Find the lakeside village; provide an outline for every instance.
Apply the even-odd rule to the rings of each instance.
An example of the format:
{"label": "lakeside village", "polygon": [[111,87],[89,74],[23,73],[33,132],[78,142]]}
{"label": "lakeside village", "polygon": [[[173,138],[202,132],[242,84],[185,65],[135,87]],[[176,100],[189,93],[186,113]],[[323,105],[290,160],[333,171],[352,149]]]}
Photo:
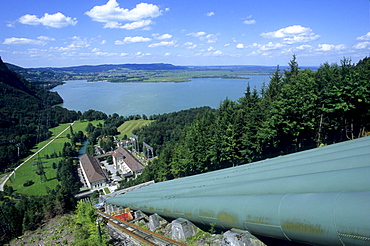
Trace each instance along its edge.
{"label": "lakeside village", "polygon": [[[135,179],[142,173],[149,160],[155,158],[153,148],[144,142],[143,143],[143,152],[144,156],[140,155],[138,137],[133,134],[133,136],[127,140],[119,141],[115,150],[109,152],[105,152],[98,146],[95,147],[95,155],[84,154],[79,157],[79,164],[78,173],[82,184],[81,193],[77,194],[78,197],[84,197],[89,195],[98,190],[101,194],[105,195],[113,192],[119,188],[119,182],[124,179],[127,181]],[[110,155],[112,161],[108,161],[109,157]]]}

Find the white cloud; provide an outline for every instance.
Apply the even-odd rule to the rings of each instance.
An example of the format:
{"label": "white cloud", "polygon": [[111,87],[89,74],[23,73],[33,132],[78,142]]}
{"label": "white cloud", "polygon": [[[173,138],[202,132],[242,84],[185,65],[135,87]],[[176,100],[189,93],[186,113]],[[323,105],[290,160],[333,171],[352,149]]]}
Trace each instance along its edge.
{"label": "white cloud", "polygon": [[102,56],[107,56],[105,57],[113,56],[117,56],[118,54],[117,53],[103,52],[97,51],[99,52],[95,52],[94,51],[95,55]]}
{"label": "white cloud", "polygon": [[239,44],[236,45],[236,48],[241,49],[245,48],[244,44],[239,43]]}
{"label": "white cloud", "polygon": [[286,43],[290,44],[299,43],[303,43],[315,40],[320,36],[318,35],[314,35],[312,36],[299,36],[287,37],[283,39]]}
{"label": "white cloud", "polygon": [[269,38],[283,38],[289,35],[295,35],[303,33],[307,33],[313,31],[309,28],[303,27],[299,25],[294,25],[284,28],[282,28],[274,32],[262,33],[261,36]]}
{"label": "white cloud", "polygon": [[285,43],[290,44],[301,42],[307,42],[315,40],[319,38],[319,35],[314,34],[312,30],[312,29],[307,27],[303,27],[299,25],[295,25],[284,28],[282,28],[276,31],[264,33],[261,34],[262,37],[267,38],[278,38],[282,39]]}
{"label": "white cloud", "polygon": [[206,39],[207,43],[215,43],[217,40],[217,36],[220,34],[208,34],[205,32],[201,31],[201,32],[192,33],[188,33],[187,36],[191,36],[199,38],[201,41],[205,41]]}
{"label": "white cloud", "polygon": [[172,54],[170,53],[165,53],[164,57],[165,56],[170,56]]}
{"label": "white cloud", "polygon": [[201,52],[194,55],[197,56],[204,56],[202,57],[217,56],[224,55],[224,54],[221,50],[217,50],[212,47],[211,47],[207,49],[208,52],[205,51],[207,50],[201,50]]}
{"label": "white cloud", "polygon": [[12,28],[16,27],[15,26],[15,22],[13,21],[9,22],[7,22],[6,26]]}
{"label": "white cloud", "polygon": [[204,37],[200,37],[201,40],[207,40],[207,43],[215,43],[217,40],[217,35],[213,34],[209,34]]}
{"label": "white cloud", "polygon": [[103,40],[99,43],[103,45],[106,44],[107,41],[105,40]]}
{"label": "white cloud", "polygon": [[[145,27],[153,23],[152,19],[162,15],[162,12],[157,5],[145,3],[141,3],[137,4],[132,10],[120,8],[116,0],[109,0],[105,5],[97,6],[93,7],[91,10],[86,12],[85,14],[92,18],[95,21],[99,22],[106,23],[104,28],[121,28],[129,30]],[[131,23],[122,24],[122,22],[129,22]]]}
{"label": "white cloud", "polygon": [[82,48],[86,48],[89,47],[91,42],[85,38],[82,39],[82,38],[75,36],[71,38],[72,40],[72,42],[68,45],[64,47],[50,47],[51,50],[58,51],[69,51],[78,50]]}
{"label": "white cloud", "polygon": [[152,54],[150,53],[137,52],[136,54],[135,52],[135,55],[140,57],[145,56],[149,56]]}
{"label": "white cloud", "polygon": [[2,44],[13,45],[43,45],[47,44],[46,40],[42,39],[45,37],[41,36],[37,39],[21,38],[16,38],[14,37],[10,38],[6,38],[3,42]]}
{"label": "white cloud", "polygon": [[306,54],[311,53],[317,50],[318,49],[310,45],[304,44],[303,45],[290,47],[289,45],[285,50],[284,48],[281,52],[281,53],[290,54],[298,53],[299,55],[300,56],[301,56],[306,53]]}
{"label": "white cloud", "polygon": [[39,40],[50,41],[54,41],[55,39],[50,37],[44,36],[40,36],[36,38]]}
{"label": "white cloud", "polygon": [[88,47],[90,46],[90,42],[87,38],[83,38],[83,39],[77,36],[73,36],[71,39],[73,40],[72,43],[74,46],[79,47]]}
{"label": "white cloud", "polygon": [[257,22],[255,20],[251,19],[252,17],[252,15],[250,15],[246,18],[248,19],[242,22],[247,25],[255,24]]}
{"label": "white cloud", "polygon": [[174,46],[176,42],[174,41],[160,41],[162,42],[150,44],[148,47],[154,48],[152,47],[167,46]]}
{"label": "white cloud", "polygon": [[247,25],[254,24],[257,22],[254,20],[246,20],[242,22]]}
{"label": "white cloud", "polygon": [[209,12],[205,14],[209,17],[210,17],[216,14],[213,12]]}
{"label": "white cloud", "polygon": [[191,42],[187,42],[183,45],[188,49],[195,49],[198,45]]}
{"label": "white cloud", "polygon": [[124,24],[123,26],[122,23],[116,22],[109,22],[104,25],[104,28],[118,28],[123,29],[130,30],[147,27],[148,26],[153,23],[152,20],[140,20],[142,21],[138,21]]}
{"label": "white cloud", "polygon": [[319,43],[317,51],[318,50],[319,51],[337,51],[346,49],[346,46],[343,44],[336,45],[326,44],[320,44]]}
{"label": "white cloud", "polygon": [[145,42],[149,42],[153,39],[149,38],[147,38],[140,36],[136,36],[134,37],[126,37],[122,40],[124,41],[119,40],[115,41],[115,44],[118,45],[133,43]]}
{"label": "white cloud", "polygon": [[188,35],[188,36],[199,37],[206,35],[206,33],[202,31],[201,32],[191,33],[186,34]]}
{"label": "white cloud", "polygon": [[356,40],[370,40],[370,32],[368,32],[368,33],[362,36],[356,38]]}
{"label": "white cloud", "polygon": [[366,42],[361,42],[353,46],[353,48],[358,49],[370,49],[370,42],[368,41],[364,41]]}
{"label": "white cloud", "polygon": [[297,50],[309,50],[313,48],[311,45],[301,45],[294,48]]}
{"label": "white cloud", "polygon": [[156,36],[156,39],[163,40],[164,39],[168,39],[172,38],[172,35],[168,34],[164,34],[162,35]]}
{"label": "white cloud", "polygon": [[268,43],[263,45],[261,44],[254,43],[248,47],[251,48],[257,48],[261,51],[265,51],[277,49],[284,47],[285,45],[281,43],[276,43],[270,42]]}
{"label": "white cloud", "polygon": [[35,15],[31,15],[27,14],[19,18],[18,21],[23,24],[32,25],[42,25],[55,28],[59,28],[66,27],[70,25],[74,26],[75,25],[77,24],[77,20],[76,18],[68,17],[63,14],[59,12],[58,13],[52,14],[45,13],[43,17],[39,18]]}
{"label": "white cloud", "polygon": [[218,50],[217,50],[212,54],[217,55],[221,55],[224,53],[222,51]]}

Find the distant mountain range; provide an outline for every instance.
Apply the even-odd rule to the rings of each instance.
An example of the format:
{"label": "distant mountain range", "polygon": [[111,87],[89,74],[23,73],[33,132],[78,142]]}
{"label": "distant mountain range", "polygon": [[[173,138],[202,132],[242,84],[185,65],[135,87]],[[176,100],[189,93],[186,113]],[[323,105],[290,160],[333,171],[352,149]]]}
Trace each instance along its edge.
{"label": "distant mountain range", "polygon": [[[276,70],[276,66],[252,65],[228,65],[196,66],[198,65],[190,66],[179,66],[171,64],[165,63],[135,64],[137,63],[117,64],[111,64],[89,65],[84,65],[65,67],[51,67],[29,68],[23,68],[19,66],[9,63],[5,63],[8,67],[10,69],[14,71],[27,70],[49,70],[72,71],[87,71],[102,72],[115,69],[145,70],[185,70],[189,69],[204,70],[209,70],[207,69],[216,70],[234,69],[241,70]],[[303,68],[309,68],[315,70],[319,67],[315,66],[304,66]],[[282,70],[287,68],[290,66],[280,66]]]}
{"label": "distant mountain range", "polygon": [[63,71],[86,72],[103,72],[111,70],[119,69],[140,70],[181,70],[188,69],[187,67],[181,66],[176,66],[171,64],[159,63],[155,63],[151,64],[114,64],[92,65],[85,65],[68,67],[54,68],[51,69]]}
{"label": "distant mountain range", "polygon": [[[172,64],[162,63],[140,64],[112,64],[90,65],[85,65],[65,67],[52,67],[30,68],[23,68],[19,66],[9,63],[5,63],[9,69],[21,73],[25,71],[39,70],[40,71],[62,71],[85,72],[102,72],[119,69],[138,70],[153,70],[151,71],[160,70],[240,70],[273,72],[276,70],[276,66],[249,65],[232,65],[210,66],[177,66]],[[304,68],[309,68],[315,70],[319,67],[311,66],[301,67]],[[289,67],[287,66],[280,66],[281,71]]]}
{"label": "distant mountain range", "polygon": [[[245,65],[213,66],[178,66],[171,64],[163,63],[141,64],[113,64],[91,65],[87,65],[64,67],[23,68],[6,62],[6,66],[11,70],[20,74],[30,82],[40,85],[47,89],[50,89],[63,83],[63,81],[83,79],[90,81],[128,82],[182,82],[187,81],[192,78],[237,78],[241,75],[270,75],[276,71],[276,66]],[[289,69],[289,66],[280,66],[281,73],[285,69]],[[316,71],[317,67],[300,67],[303,68],[309,68]]]}

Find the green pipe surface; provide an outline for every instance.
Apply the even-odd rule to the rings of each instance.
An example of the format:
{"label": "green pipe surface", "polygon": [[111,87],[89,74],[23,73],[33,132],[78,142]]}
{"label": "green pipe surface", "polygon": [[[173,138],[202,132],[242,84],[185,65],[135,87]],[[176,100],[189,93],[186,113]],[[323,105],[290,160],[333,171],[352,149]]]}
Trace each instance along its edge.
{"label": "green pipe surface", "polygon": [[156,213],[162,216],[173,218],[184,218],[194,222],[206,224],[215,223],[218,227],[226,229],[235,228],[246,230],[254,234],[310,244],[329,245],[370,245],[370,137],[366,137],[341,143],[231,168],[154,184],[107,199],[106,203],[114,205],[140,210],[147,213]]}

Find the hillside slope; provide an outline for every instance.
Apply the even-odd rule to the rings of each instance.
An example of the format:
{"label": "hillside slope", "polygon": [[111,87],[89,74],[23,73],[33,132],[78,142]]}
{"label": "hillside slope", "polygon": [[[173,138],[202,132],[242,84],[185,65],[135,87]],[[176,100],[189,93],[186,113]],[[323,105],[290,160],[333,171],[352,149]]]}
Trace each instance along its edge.
{"label": "hillside slope", "polygon": [[28,150],[37,142],[48,137],[48,128],[59,123],[62,115],[67,119],[64,120],[70,120],[68,110],[57,107],[51,110],[51,106],[62,103],[62,98],[55,92],[51,92],[45,89],[31,83],[18,74],[8,69],[0,57],[0,171],[12,166],[16,165],[19,159],[28,154]]}

